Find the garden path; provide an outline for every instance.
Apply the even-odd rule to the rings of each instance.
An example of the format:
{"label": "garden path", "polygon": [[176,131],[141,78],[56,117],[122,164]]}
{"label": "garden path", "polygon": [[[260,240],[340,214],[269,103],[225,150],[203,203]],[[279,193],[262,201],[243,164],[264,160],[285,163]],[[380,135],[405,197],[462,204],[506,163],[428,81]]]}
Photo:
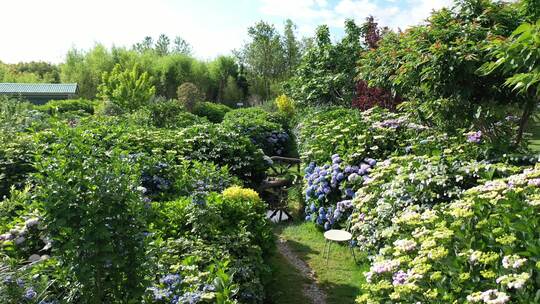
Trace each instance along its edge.
{"label": "garden path", "polygon": [[286,240],[282,238],[278,238],[277,247],[280,254],[292,265],[306,278],[308,279],[304,285],[303,292],[306,297],[311,300],[311,303],[316,304],[326,304],[326,295],[324,291],[320,288],[318,284],[315,276],[315,272],[301,259],[295,254],[287,244]]}

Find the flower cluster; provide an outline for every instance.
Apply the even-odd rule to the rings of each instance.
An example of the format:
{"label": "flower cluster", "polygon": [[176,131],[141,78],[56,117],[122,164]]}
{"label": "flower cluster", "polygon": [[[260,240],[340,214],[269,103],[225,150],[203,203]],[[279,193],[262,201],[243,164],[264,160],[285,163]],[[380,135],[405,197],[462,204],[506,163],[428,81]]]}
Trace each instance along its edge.
{"label": "flower cluster", "polygon": [[373,159],[369,158],[364,159],[359,165],[346,165],[338,154],[331,155],[332,163],[318,166],[311,162],[305,169],[305,179],[307,183],[305,194],[306,201],[311,204],[305,210],[306,216],[306,220],[313,221],[322,226],[327,230],[331,228],[334,224],[344,218],[344,215],[352,209],[353,205],[351,199],[355,198],[355,190],[362,185],[371,182],[369,174],[376,165],[377,161]]}
{"label": "flower cluster", "polygon": [[[357,298],[358,303],[392,302],[413,303],[428,303],[440,300],[450,303],[469,303],[502,304],[511,302],[528,303],[534,301],[539,284],[533,279],[538,270],[538,262],[534,252],[540,249],[534,240],[540,238],[540,231],[520,228],[523,223],[538,225],[538,207],[528,203],[531,198],[540,197],[540,190],[534,182],[540,175],[540,165],[534,169],[499,180],[486,182],[465,191],[461,197],[446,204],[440,204],[428,209],[412,205],[396,211],[390,224],[383,230],[375,229],[374,233],[380,235],[381,249],[375,254],[369,271],[365,273],[367,293]],[[479,235],[483,236],[481,242],[470,242]],[[369,215],[363,215],[363,221],[369,221]],[[518,229],[520,238],[516,237]]]}
{"label": "flower cluster", "polygon": [[178,274],[168,274],[159,279],[159,284],[148,288],[147,292],[149,295],[150,302],[154,303],[181,304],[194,304],[199,303],[206,297],[210,297],[205,293],[212,292],[216,289],[210,285],[201,285],[196,291],[184,290],[190,283],[184,284],[183,278]]}
{"label": "flower cluster", "polygon": [[0,245],[8,246],[12,245],[15,246],[17,253],[29,262],[33,263],[42,260],[48,259],[49,257],[48,253],[52,247],[52,241],[47,236],[40,225],[41,219],[35,216],[30,216],[22,225],[20,224],[11,229],[7,232],[3,234],[0,234]]}
{"label": "flower cluster", "polygon": [[478,131],[474,132],[471,132],[466,134],[467,136],[467,140],[472,143],[480,143],[482,139],[483,134],[482,131]]}
{"label": "flower cluster", "polygon": [[270,133],[266,136],[266,143],[270,146],[269,150],[275,152],[277,156],[278,155],[283,155],[286,150],[286,146],[287,146],[290,139],[289,135],[284,131],[279,132],[275,131]]}

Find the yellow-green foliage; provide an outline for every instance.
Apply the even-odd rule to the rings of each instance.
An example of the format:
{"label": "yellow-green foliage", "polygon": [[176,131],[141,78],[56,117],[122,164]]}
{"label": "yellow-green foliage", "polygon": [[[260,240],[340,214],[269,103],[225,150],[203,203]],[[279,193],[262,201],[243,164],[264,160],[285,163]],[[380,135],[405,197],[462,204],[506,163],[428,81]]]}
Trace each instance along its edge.
{"label": "yellow-green foliage", "polygon": [[294,101],[287,96],[283,94],[283,95],[278,96],[275,101],[276,104],[278,108],[279,112],[283,113],[289,116],[293,115],[295,111]]}
{"label": "yellow-green foliage", "polygon": [[239,186],[233,186],[226,189],[222,192],[223,197],[227,199],[236,200],[252,201],[256,201],[256,202],[260,201],[260,198],[257,192],[252,189],[247,188],[243,188]]}

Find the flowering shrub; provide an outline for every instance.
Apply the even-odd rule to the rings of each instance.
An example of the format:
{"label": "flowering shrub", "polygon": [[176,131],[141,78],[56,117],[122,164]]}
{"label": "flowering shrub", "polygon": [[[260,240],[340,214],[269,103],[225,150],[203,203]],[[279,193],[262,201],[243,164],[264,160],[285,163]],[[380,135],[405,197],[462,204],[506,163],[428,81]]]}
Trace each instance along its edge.
{"label": "flowering shrub", "polygon": [[393,217],[406,207],[415,206],[423,210],[429,210],[435,205],[449,202],[460,197],[465,190],[477,185],[479,181],[508,175],[515,172],[519,168],[498,164],[480,163],[472,161],[462,161],[458,158],[436,156],[432,157],[408,155],[408,156],[393,157],[379,164],[371,173],[371,177],[357,193],[353,201],[356,211],[353,215],[353,224],[352,229],[360,247],[370,254],[375,254],[377,249],[384,245],[386,240],[392,237],[395,228],[392,224]]}
{"label": "flowering shrub", "polygon": [[180,102],[176,100],[161,101],[157,100],[149,104],[147,108],[151,126],[162,128],[181,128],[190,126],[195,124],[206,123],[209,121],[203,118],[186,111],[184,107]]}
{"label": "flowering shrub", "polygon": [[329,160],[332,155],[338,153],[346,162],[358,163],[365,158],[386,159],[390,154],[398,152],[404,154],[409,145],[406,139],[414,139],[418,142],[419,138],[431,136],[434,132],[423,126],[416,124],[405,116],[378,108],[362,112],[356,110],[337,108],[336,109],[317,111],[306,116],[300,124],[298,134],[299,148],[301,157],[308,162],[313,161],[317,163],[323,163]]}
{"label": "flowering shrub", "polygon": [[291,141],[289,135],[284,127],[285,122],[273,114],[260,109],[238,109],[230,112],[226,115],[223,123],[225,127],[232,129],[250,138],[253,143],[263,150],[266,155],[274,156],[275,155],[288,155],[291,149]]}
{"label": "flowering shrub", "polygon": [[358,165],[348,165],[343,163],[338,154],[332,155],[332,164],[328,164],[321,166],[316,166],[313,162],[305,168],[305,179],[307,184],[305,191],[306,206],[305,211],[307,221],[312,221],[328,230],[334,226],[338,226],[343,220],[347,219],[352,210],[352,200],[355,195],[355,190],[363,184],[369,182],[370,179],[369,174],[377,162],[373,159],[366,159]]}
{"label": "flowering shrub", "polygon": [[[153,207],[157,215],[154,223],[155,233],[162,240],[154,244],[159,254],[158,272],[165,276],[172,273],[180,275],[183,281],[181,291],[172,291],[161,283],[158,295],[166,295],[172,297],[176,295],[193,296],[200,300],[213,301],[220,297],[220,292],[228,294],[227,299],[237,299],[243,303],[261,303],[263,294],[262,279],[268,270],[261,257],[275,246],[273,236],[269,223],[265,218],[266,207],[252,190],[233,187],[224,191],[222,195],[214,194],[209,195],[204,204],[195,204],[185,199],[161,203]],[[225,266],[214,261],[229,261]],[[153,295],[155,290],[151,288]]]}
{"label": "flowering shrub", "polygon": [[370,269],[366,274],[365,293],[357,299],[358,303],[400,302],[407,303],[537,303],[538,297],[540,262],[538,254],[540,247],[537,241],[540,237],[538,210],[540,194],[540,166],[533,169],[526,169],[523,173],[485,183],[467,190],[460,199],[426,210],[414,205],[399,211],[392,219],[393,233],[383,241],[385,245],[374,259]]}

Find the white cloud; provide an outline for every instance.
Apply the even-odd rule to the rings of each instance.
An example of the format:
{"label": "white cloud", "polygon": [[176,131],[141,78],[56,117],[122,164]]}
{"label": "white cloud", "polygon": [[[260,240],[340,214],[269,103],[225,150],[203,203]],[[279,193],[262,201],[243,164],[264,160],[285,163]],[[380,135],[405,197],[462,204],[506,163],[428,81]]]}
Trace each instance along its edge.
{"label": "white cloud", "polygon": [[290,18],[296,21],[308,21],[320,18],[326,18],[332,16],[332,10],[327,9],[328,3],[324,0],[261,0],[261,6],[260,10],[264,15],[275,16],[286,18]]}
{"label": "white cloud", "polygon": [[394,29],[401,28],[403,29],[412,25],[419,24],[428,17],[432,10],[448,6],[452,3],[452,0],[408,0],[404,1],[388,0],[341,0],[333,7],[329,7],[325,0],[323,6],[317,0],[299,0],[295,1],[285,0],[262,0],[261,12],[271,16],[281,16],[285,18],[290,18],[299,24],[299,28],[307,32],[307,28],[313,28],[320,24],[326,24],[332,27],[338,28],[342,28],[346,18],[352,18],[359,23],[364,21],[366,17],[371,15],[375,17],[381,26],[388,26]]}

